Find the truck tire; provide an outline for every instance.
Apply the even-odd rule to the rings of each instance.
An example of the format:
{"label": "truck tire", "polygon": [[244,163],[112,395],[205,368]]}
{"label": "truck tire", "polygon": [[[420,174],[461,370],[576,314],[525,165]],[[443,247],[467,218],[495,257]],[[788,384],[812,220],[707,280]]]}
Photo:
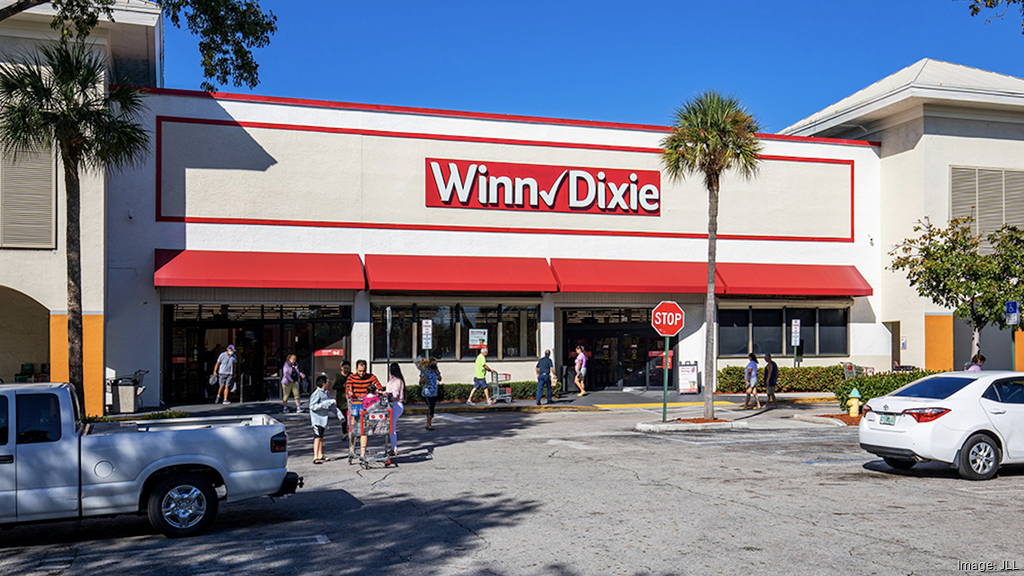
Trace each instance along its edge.
{"label": "truck tire", "polygon": [[200,534],[205,530],[217,514],[218,502],[216,491],[210,482],[201,476],[193,474],[180,474],[165,479],[159,483],[149,497],[147,509],[151,525],[159,532],[170,538],[186,537]]}

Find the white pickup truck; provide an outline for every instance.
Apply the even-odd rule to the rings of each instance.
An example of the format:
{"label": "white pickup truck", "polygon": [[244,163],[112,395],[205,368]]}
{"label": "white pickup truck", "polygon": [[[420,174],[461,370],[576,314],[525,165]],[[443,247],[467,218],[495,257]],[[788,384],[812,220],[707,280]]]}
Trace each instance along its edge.
{"label": "white pickup truck", "polygon": [[220,499],[229,502],[265,495],[281,496],[295,492],[302,479],[287,470],[287,438],[283,424],[266,415],[82,424],[73,387],[67,384],[25,384],[0,386],[0,527],[43,521],[146,512],[155,529],[171,538],[200,534],[215,517]]}

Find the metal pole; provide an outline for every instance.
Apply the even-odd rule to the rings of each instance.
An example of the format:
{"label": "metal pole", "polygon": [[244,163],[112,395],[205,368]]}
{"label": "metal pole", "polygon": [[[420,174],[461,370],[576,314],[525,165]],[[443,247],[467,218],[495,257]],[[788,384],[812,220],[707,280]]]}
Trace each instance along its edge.
{"label": "metal pole", "polygon": [[667,404],[668,382],[669,379],[668,372],[669,363],[668,358],[670,343],[670,337],[666,336],[665,341],[663,360],[663,422],[667,422]]}

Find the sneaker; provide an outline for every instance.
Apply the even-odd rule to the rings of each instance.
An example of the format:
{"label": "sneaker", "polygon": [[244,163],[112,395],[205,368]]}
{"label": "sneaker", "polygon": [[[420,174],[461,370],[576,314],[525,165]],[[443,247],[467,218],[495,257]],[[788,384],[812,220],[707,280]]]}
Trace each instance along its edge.
{"label": "sneaker", "polygon": [[487,401],[487,405],[491,405],[495,404],[495,400],[492,399]]}
{"label": "sneaker", "polygon": [[536,401],[536,405],[539,406],[541,405],[541,402],[540,401]]}
{"label": "sneaker", "polygon": [[296,413],[301,413],[305,410],[304,409],[300,407],[296,409]]}
{"label": "sneaker", "polygon": [[225,405],[231,404],[231,402],[227,400],[224,400],[222,404]]}
{"label": "sneaker", "polygon": [[286,414],[289,413],[289,408],[287,407],[283,407],[282,412]]}
{"label": "sneaker", "polygon": [[470,400],[467,400],[466,403],[467,404],[472,406],[476,404]]}

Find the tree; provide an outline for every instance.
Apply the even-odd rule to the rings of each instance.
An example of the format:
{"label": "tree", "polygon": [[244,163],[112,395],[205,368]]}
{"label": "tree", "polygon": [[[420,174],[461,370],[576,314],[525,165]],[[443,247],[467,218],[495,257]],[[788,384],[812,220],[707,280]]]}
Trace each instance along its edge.
{"label": "tree", "polygon": [[715,273],[717,249],[717,223],[721,174],[730,169],[747,178],[756,177],[762,145],[757,135],[760,125],[741,105],[738,99],[707,90],[686,103],[675,112],[675,121],[669,134],[662,141],[662,162],[671,179],[678,181],[687,175],[702,174],[709,197],[708,212],[708,269],[705,314],[706,342],[704,396],[704,418],[714,419],[713,391],[715,375],[714,323],[715,319]]}
{"label": "tree", "polygon": [[[993,10],[1003,6],[1002,12],[994,16],[997,18],[1003,18],[1009,9],[1011,4],[1016,4],[1020,5],[1020,11],[1024,15],[1024,0],[966,0],[970,3],[969,8],[972,16],[977,16],[981,13],[983,9]],[[1024,24],[1022,24],[1022,33],[1024,33]],[[986,24],[991,20],[986,17]]]}
{"label": "tree", "polygon": [[937,227],[926,218],[917,222],[913,229],[916,237],[909,238],[896,245],[890,253],[894,260],[889,269],[905,271],[909,283],[923,297],[928,298],[938,305],[950,309],[973,329],[972,356],[981,352],[980,332],[989,325],[1007,328],[1005,321],[1005,302],[1009,300],[1021,300],[1024,295],[1024,233],[1012,226],[1006,226],[986,236],[992,250],[982,250],[983,237],[973,232],[971,218],[952,219],[947,228]]}
{"label": "tree", "polygon": [[[200,37],[199,48],[205,78],[224,85],[231,79],[234,86],[247,85],[250,89],[258,85],[258,66],[252,54],[252,49],[267,46],[276,29],[276,16],[270,11],[263,13],[257,0],[153,0],[161,7],[164,14],[173,25],[180,28],[182,17],[191,32]],[[97,24],[101,15],[113,20],[113,0],[51,0],[56,13],[50,25],[65,37],[74,36],[80,39],[88,35]],[[0,10],[0,21],[31,8],[45,3],[50,0],[17,0]],[[205,80],[201,88],[213,92],[216,86]]]}
{"label": "tree", "polygon": [[115,85],[106,90],[103,82],[106,69],[102,54],[82,41],[62,41],[42,45],[37,53],[0,66],[0,149],[17,159],[18,154],[33,150],[56,148],[63,169],[66,192],[66,225],[69,379],[76,389],[80,403],[84,404],[84,396],[80,220],[80,171],[84,169],[122,169],[140,161],[148,150],[148,133],[136,122],[144,104],[141,90],[125,84]]}

